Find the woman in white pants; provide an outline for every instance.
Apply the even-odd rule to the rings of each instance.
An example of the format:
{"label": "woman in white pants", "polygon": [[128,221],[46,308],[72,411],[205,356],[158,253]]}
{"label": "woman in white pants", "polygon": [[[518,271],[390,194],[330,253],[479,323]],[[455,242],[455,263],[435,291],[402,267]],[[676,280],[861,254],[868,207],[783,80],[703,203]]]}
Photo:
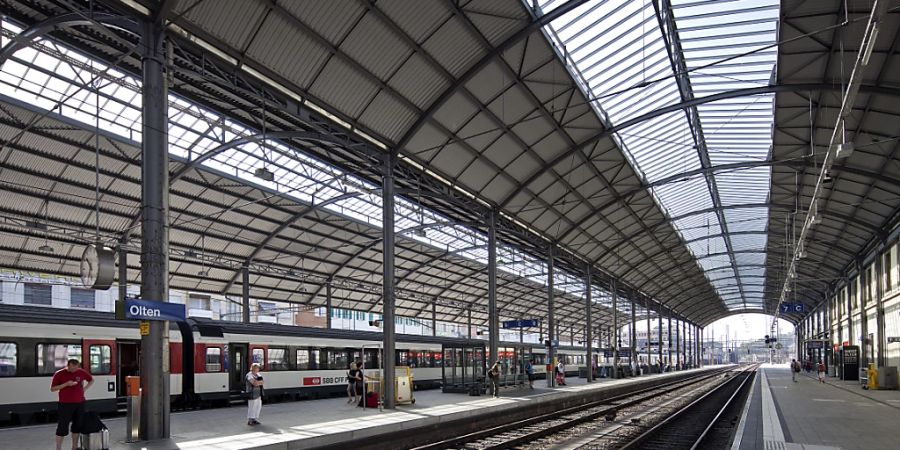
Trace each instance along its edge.
{"label": "woman in white pants", "polygon": [[261,423],[258,421],[262,405],[262,391],[264,382],[263,377],[259,374],[260,370],[260,365],[256,363],[252,363],[250,372],[246,376],[246,390],[249,394],[248,403],[248,411],[247,415],[248,421],[248,425],[256,425]]}

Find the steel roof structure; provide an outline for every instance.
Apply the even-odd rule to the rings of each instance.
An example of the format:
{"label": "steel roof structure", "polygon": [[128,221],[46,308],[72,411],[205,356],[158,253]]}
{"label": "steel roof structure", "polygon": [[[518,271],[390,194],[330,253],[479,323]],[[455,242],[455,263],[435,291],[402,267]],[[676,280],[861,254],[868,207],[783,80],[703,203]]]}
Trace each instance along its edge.
{"label": "steel roof structure", "polygon": [[[806,209],[822,160],[817,148],[830,137],[841,95],[842,63],[856,58],[870,2],[811,1],[555,0],[269,2],[261,0],[186,0],[163,3],[169,31],[169,119],[171,190],[171,287],[241,296],[243,267],[250,268],[251,296],[319,307],[329,286],[339,307],[378,311],[381,292],[381,177],[386,155],[396,154],[397,314],[460,321],[470,309],[478,323],[487,321],[487,222],[492,215],[498,222],[501,318],[546,317],[548,253],[554,253],[557,318],[579,331],[583,326],[584,278],[590,266],[596,314],[608,323],[615,291],[620,315],[630,314],[631,298],[642,316],[671,314],[702,326],[739,311],[775,313],[791,244],[791,220]],[[134,236],[140,236],[140,60],[136,52],[135,18],[156,9],[156,3],[133,1],[15,0],[4,3],[0,107],[0,176],[5,201],[0,206],[0,256],[17,268],[76,275],[81,246],[97,238],[138,254]],[[896,114],[899,8],[890,5],[848,129],[856,153],[832,167],[833,183],[798,274],[800,298],[813,303],[867,251],[896,226],[900,199]],[[137,258],[129,258],[129,282],[140,282]],[[272,173],[271,181],[253,175],[260,166]]]}

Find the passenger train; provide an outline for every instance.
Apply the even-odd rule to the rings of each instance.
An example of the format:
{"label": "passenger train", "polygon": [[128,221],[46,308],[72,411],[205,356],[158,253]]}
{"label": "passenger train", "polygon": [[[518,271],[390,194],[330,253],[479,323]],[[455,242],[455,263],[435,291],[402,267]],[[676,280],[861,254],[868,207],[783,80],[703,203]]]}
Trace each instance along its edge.
{"label": "passenger train", "polygon": [[[366,369],[378,368],[382,334],[376,332],[337,330],[266,324],[247,324],[199,319],[189,319],[185,322],[170,323],[168,354],[171,399],[174,408],[189,408],[240,400],[244,376],[253,362],[259,363],[266,375],[266,399],[298,399],[337,395],[346,391],[345,374],[350,361],[363,361]],[[140,336],[137,322],[118,320],[110,313],[0,304],[0,421],[29,422],[34,414],[56,410],[56,394],[49,391],[51,376],[70,358],[80,359],[84,368],[94,376],[96,382],[86,393],[89,409],[109,413],[125,410],[125,377],[139,374]],[[431,336],[397,335],[395,360],[398,365],[411,367],[415,389],[439,387],[442,381],[442,345],[484,345],[485,341]],[[500,358],[512,359],[514,350],[532,359],[538,379],[546,375],[546,348],[537,344],[501,343]],[[584,348],[560,347],[557,354],[567,365],[568,375],[576,375],[585,362]]]}

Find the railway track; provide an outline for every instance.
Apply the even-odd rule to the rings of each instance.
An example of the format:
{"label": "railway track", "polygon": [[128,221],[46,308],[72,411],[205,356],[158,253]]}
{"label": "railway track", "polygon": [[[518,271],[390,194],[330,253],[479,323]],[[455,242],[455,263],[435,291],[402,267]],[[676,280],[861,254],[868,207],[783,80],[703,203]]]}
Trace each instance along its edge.
{"label": "railway track", "polygon": [[661,421],[666,414],[670,414],[691,400],[721,384],[723,379],[735,369],[725,369],[718,371],[664,384],[574,407],[568,408],[459,436],[419,447],[418,450],[446,449],[500,449],[521,448],[550,449],[594,447],[599,448],[618,448],[607,446],[603,440],[612,436],[614,441],[619,442],[648,428],[646,424]]}

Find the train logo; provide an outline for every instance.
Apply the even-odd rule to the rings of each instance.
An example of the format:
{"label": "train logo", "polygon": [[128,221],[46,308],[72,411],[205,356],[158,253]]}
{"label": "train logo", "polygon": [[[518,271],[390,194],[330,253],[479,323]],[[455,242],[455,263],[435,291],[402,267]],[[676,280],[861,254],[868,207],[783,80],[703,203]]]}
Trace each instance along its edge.
{"label": "train logo", "polygon": [[302,381],[304,381],[301,383],[305,386],[316,386],[321,384],[321,377],[304,377]]}

